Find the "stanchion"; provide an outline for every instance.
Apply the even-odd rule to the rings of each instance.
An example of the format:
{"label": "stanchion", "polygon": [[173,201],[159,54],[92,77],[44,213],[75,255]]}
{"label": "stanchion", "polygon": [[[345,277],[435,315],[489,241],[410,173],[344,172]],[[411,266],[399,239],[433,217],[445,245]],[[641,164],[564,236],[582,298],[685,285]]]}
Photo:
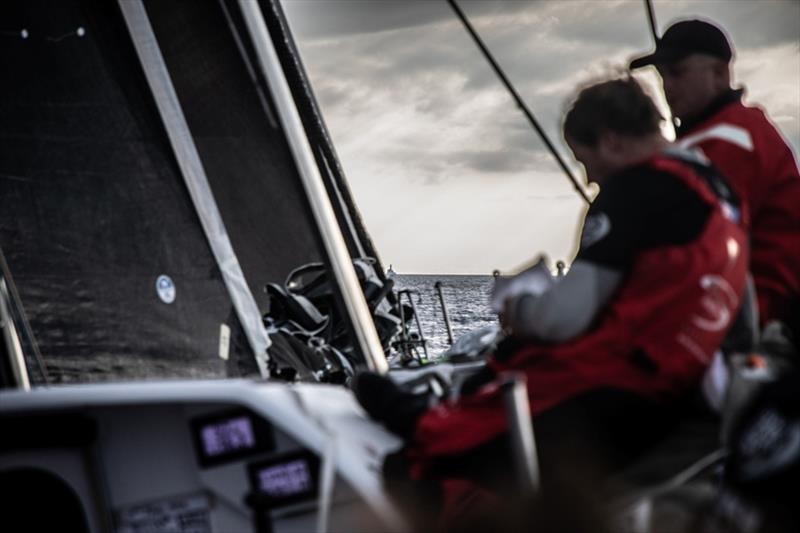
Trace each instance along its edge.
{"label": "stanchion", "polygon": [[504,375],[501,388],[503,394],[512,446],[514,463],[521,489],[525,495],[534,497],[540,494],[540,472],[527,392],[526,380],[524,374],[511,372]]}

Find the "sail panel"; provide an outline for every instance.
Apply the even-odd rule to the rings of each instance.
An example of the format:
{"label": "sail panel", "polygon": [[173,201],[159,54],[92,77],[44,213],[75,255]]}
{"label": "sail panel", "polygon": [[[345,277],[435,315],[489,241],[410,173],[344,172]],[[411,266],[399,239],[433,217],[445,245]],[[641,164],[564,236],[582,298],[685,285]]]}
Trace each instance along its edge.
{"label": "sail panel", "polygon": [[[9,80],[0,90],[0,245],[5,253],[40,348],[57,381],[159,377],[225,376],[256,372],[253,356],[206,236],[184,180],[181,145],[193,146],[220,217],[218,231],[226,235],[258,312],[268,311],[265,283],[282,283],[296,267],[312,262],[331,266],[276,109],[236,1],[144,0],[142,4],[169,79],[184,119],[186,143],[171,143],[118,3],[110,2],[33,0],[0,4],[4,25],[21,31],[0,34],[0,65]],[[362,230],[338,221],[348,242],[355,242]],[[334,287],[334,302],[345,317],[341,288]],[[331,198],[344,211],[341,193]],[[288,36],[281,33],[274,38],[283,42]],[[308,91],[293,96],[309,99]]]}
{"label": "sail panel", "polygon": [[[114,3],[33,0],[0,5],[4,25],[20,29],[20,35],[1,36],[0,67],[7,81],[0,86],[0,241],[41,350],[56,381],[138,378],[142,377],[219,377],[236,372],[234,361],[253,359],[247,343],[236,342],[241,331],[222,279],[188,195],[120,13]],[[233,331],[228,364],[220,356],[220,335],[223,323]]]}
{"label": "sail panel", "polygon": [[282,283],[293,269],[305,263],[327,261],[321,241],[284,134],[270,108],[274,107],[268,91],[259,91],[236,39],[247,39],[227,20],[238,15],[236,3],[226,7],[222,2],[182,0],[165,1],[145,1],[148,14],[187,122],[228,233],[249,285],[261,308],[266,309],[268,302],[264,287],[268,283]]}
{"label": "sail panel", "polygon": [[174,153],[189,193],[237,314],[257,361],[262,377],[268,376],[266,351],[270,343],[261,318],[261,314],[245,279],[224,225],[177,97],[141,0],[127,0],[120,5],[171,144]]}

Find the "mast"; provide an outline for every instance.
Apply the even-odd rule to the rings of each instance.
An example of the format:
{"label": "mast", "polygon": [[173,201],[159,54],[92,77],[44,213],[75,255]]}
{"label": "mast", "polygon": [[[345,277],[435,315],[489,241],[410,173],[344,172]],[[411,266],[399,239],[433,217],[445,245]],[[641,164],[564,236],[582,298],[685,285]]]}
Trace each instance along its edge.
{"label": "mast", "polygon": [[360,286],[340,228],[337,221],[318,166],[300,117],[298,110],[271,39],[258,3],[246,0],[239,0],[239,5],[255,49],[261,67],[270,83],[270,88],[305,190],[336,279],[360,349],[370,370],[384,374],[388,371],[388,365],[370,313]]}
{"label": "mast", "polygon": [[648,17],[649,26],[654,40],[654,44],[657,45],[660,40],[658,32],[657,25],[655,17],[654,8],[652,0],[644,0],[645,4],[645,9],[647,13]]}
{"label": "mast", "polygon": [[269,0],[270,13],[264,13],[267,27],[273,37],[274,45],[296,103],[300,117],[314,151],[314,155],[335,210],[340,226],[348,230],[345,235],[351,255],[355,257],[373,257],[376,262],[375,269],[382,281],[386,281],[384,272],[379,255],[366,228],[351,191],[337,153],[307,74],[300,58],[300,54],[279,0]]}

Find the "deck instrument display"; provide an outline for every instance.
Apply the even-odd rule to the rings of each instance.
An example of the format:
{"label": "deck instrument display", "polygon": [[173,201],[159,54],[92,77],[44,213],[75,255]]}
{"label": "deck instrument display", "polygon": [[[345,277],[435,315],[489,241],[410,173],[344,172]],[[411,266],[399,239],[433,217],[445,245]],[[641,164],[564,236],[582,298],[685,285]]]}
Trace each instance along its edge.
{"label": "deck instrument display", "polygon": [[271,428],[267,422],[247,410],[236,410],[194,418],[191,422],[194,443],[200,465],[205,467],[217,465],[247,457],[253,454],[272,451],[275,447]]}
{"label": "deck instrument display", "polygon": [[251,464],[248,468],[251,485],[263,508],[271,508],[315,499],[318,494],[319,472],[319,460],[317,456],[307,451],[299,451],[278,456]]}

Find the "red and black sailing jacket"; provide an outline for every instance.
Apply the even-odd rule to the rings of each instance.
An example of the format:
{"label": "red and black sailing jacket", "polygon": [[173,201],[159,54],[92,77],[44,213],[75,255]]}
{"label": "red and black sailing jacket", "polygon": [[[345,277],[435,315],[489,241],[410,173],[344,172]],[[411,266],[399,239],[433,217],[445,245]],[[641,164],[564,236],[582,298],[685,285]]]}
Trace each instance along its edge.
{"label": "red and black sailing jacket", "polygon": [[[736,219],[736,207],[720,200],[706,177],[685,161],[660,154],[634,168],[610,178],[590,208],[584,230],[586,236],[589,218],[608,215],[608,223],[591,225],[609,227],[611,232],[622,232],[625,238],[604,237],[581,248],[578,259],[602,262],[624,269],[625,275],[621,287],[586,334],[560,345],[529,344],[502,361],[495,358],[488,363],[499,372],[510,370],[526,374],[531,409],[534,416],[586,391],[609,387],[630,391],[665,404],[697,386],[714,352],[718,349],[738,310],[745,283],[749,256],[746,234]],[[416,475],[421,475],[427,463],[439,456],[461,453],[488,442],[506,431],[506,415],[497,382],[491,382],[473,394],[428,410],[418,422],[411,454],[417,460]],[[681,228],[684,220],[700,220],[690,232]]]}
{"label": "red and black sailing jacket", "polygon": [[786,142],[761,109],[743,105],[741,98],[742,91],[730,91],[713,104],[702,116],[678,129],[679,145],[699,148],[728,179],[742,200],[749,215],[749,228],[751,239],[751,271],[756,287],[762,324],[774,318],[789,323],[800,319],[790,315],[800,312],[800,173],[796,159]]}

